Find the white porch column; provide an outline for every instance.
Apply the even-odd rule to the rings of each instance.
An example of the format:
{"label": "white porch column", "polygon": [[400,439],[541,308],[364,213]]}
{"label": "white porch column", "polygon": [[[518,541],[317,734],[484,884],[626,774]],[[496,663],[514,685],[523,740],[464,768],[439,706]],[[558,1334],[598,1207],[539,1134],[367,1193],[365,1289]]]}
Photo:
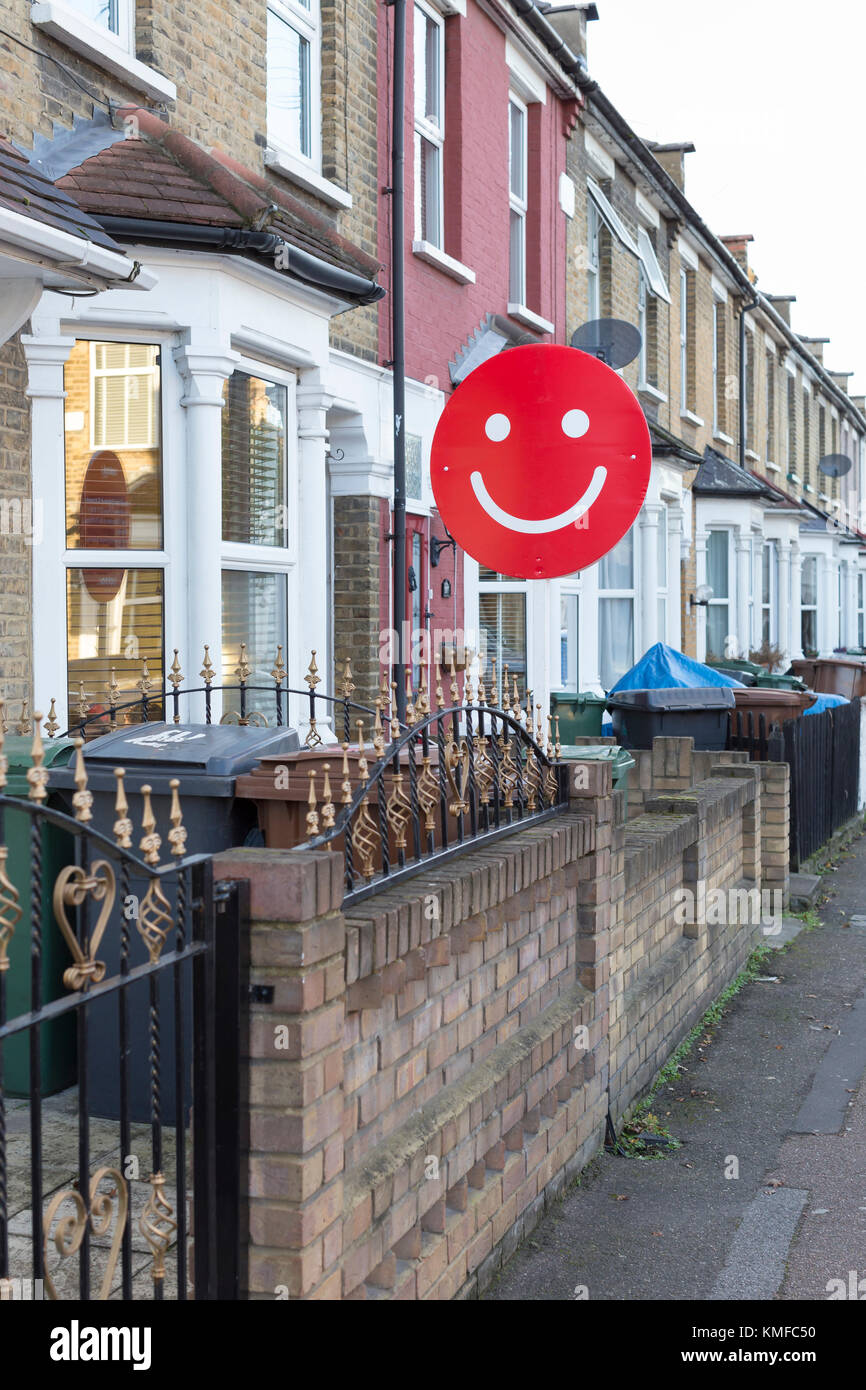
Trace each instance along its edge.
{"label": "white porch column", "polygon": [[803,655],[802,644],[802,554],[799,542],[793,541],[790,548],[791,556],[791,601],[789,617],[789,644],[790,660],[800,659]]}
{"label": "white porch column", "polygon": [[831,655],[836,643],[836,635],[838,623],[837,614],[837,584],[836,563],[831,555],[823,554],[819,560],[819,574],[820,578],[818,620],[818,644],[820,655]]}
{"label": "white porch column", "polygon": [[683,537],[684,515],[683,507],[671,504],[668,508],[668,557],[667,561],[668,577],[667,632],[659,635],[659,639],[668,643],[676,650],[682,650],[682,582],[681,549]]}
{"label": "white porch column", "polygon": [[844,645],[851,647],[857,645],[857,570],[856,559],[852,557],[845,562],[846,592],[846,625]]}
{"label": "white porch column", "polygon": [[640,539],[640,626],[636,634],[635,660],[639,660],[647,650],[659,640],[658,625],[659,572],[658,565],[658,535],[661,504],[645,504],[639,516]]}
{"label": "white porch column", "polygon": [[[51,697],[56,699],[56,715],[62,730],[68,724],[67,695],[66,575],[63,557],[67,547],[65,494],[64,367],[75,342],[74,336],[50,335],[22,335],[21,342],[28,368],[28,384],[25,394],[31,400],[32,556],[32,614],[37,616],[33,628],[33,707],[47,714]],[[7,717],[18,719],[20,710],[7,710]]]}
{"label": "white porch column", "polygon": [[748,657],[752,644],[752,634],[750,630],[750,557],[752,546],[752,538],[750,533],[744,534],[738,531],[735,535],[736,567],[736,634],[739,654]]}
{"label": "white porch column", "polygon": [[[207,643],[214,672],[214,684],[221,684],[222,626],[221,569],[222,514],[221,469],[223,386],[241,359],[224,345],[190,342],[174,349],[174,358],[185,384],[181,404],[186,412],[187,453],[186,460],[187,627],[188,650],[184,655],[184,671],[189,685],[201,685],[199,675]],[[200,708],[191,710],[193,717],[203,717],[203,699]],[[218,718],[219,696],[215,696],[214,718]],[[172,645],[170,634],[166,633],[168,647]]]}
{"label": "white porch column", "polygon": [[297,686],[307,669],[311,651],[315,650],[321,683],[317,688],[319,694],[333,690],[333,676],[329,646],[329,602],[331,591],[331,577],[328,571],[327,449],[328,433],[326,418],[334,397],[324,390],[315,372],[300,374],[297,392],[298,424],[299,531],[299,578],[302,597],[299,618],[299,631],[289,637],[290,650],[287,662],[290,673],[289,685]]}
{"label": "white porch column", "polygon": [[790,660],[791,646],[790,621],[791,597],[791,542],[787,539],[780,539],[778,543],[778,613],[777,618],[778,644],[782,651],[785,664]]}

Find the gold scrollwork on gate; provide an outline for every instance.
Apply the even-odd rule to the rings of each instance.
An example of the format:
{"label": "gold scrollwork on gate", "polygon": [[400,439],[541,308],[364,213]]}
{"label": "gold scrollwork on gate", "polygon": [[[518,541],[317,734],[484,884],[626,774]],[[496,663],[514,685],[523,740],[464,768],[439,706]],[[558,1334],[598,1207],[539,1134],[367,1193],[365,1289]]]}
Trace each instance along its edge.
{"label": "gold scrollwork on gate", "polygon": [[158,961],[173,924],[171,906],[162,890],[158,879],[153,878],[141,903],[136,924],[139,933],[148,951],[150,963],[154,964]]}
{"label": "gold scrollwork on gate", "polygon": [[150,1175],[151,1193],[138,1224],[139,1230],[153,1253],[152,1278],[155,1283],[165,1279],[165,1256],[177,1228],[177,1222],[174,1218],[174,1210],[165,1196],[165,1178],[161,1171]]}
{"label": "gold scrollwork on gate", "polygon": [[15,927],[22,916],[22,910],[19,904],[19,891],[10,881],[5,870],[8,848],[0,845],[0,973],[9,969],[8,949],[15,931]]}
{"label": "gold scrollwork on gate", "polygon": [[[108,1301],[129,1213],[129,1191],[127,1181],[117,1169],[102,1166],[92,1177],[87,1208],[80,1191],[70,1188],[54,1195],[43,1217],[43,1252],[45,1263],[45,1285],[49,1299],[57,1301],[59,1297],[53,1279],[64,1261],[80,1249],[88,1224],[94,1236],[104,1236],[111,1228],[113,1217],[115,1226],[105,1271],[97,1300]],[[60,1256],[60,1263],[49,1273],[47,1256],[50,1239]],[[75,1210],[59,1218],[52,1238],[52,1226],[64,1201],[71,1201]],[[112,1178],[115,1187],[107,1192],[99,1192],[99,1185],[106,1178]]]}
{"label": "gold scrollwork on gate", "polygon": [[[106,965],[95,958],[113,909],[116,893],[115,873],[110,863],[104,860],[92,861],[88,871],[78,866],[66,866],[60,873],[55,882],[53,897],[53,913],[74,960],[74,964],[66,969],[63,976],[65,986],[72,991],[82,990],[90,983],[98,984],[105,977]],[[89,895],[102,906],[95,928],[83,945],[78,940],[69,922],[66,907],[80,907]]]}
{"label": "gold scrollwork on gate", "polygon": [[[446,776],[453,795],[449,806],[450,813],[455,816],[468,812],[469,806],[466,796],[470,770],[470,753],[466,740],[462,739],[459,744],[452,742],[447,747],[445,758]],[[459,771],[459,782],[457,775]]]}

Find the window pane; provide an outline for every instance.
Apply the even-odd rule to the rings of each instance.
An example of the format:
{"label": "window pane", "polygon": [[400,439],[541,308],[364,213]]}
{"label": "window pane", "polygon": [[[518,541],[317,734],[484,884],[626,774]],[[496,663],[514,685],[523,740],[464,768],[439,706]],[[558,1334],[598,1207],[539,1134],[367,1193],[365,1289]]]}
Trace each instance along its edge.
{"label": "window pane", "polygon": [[416,133],[416,176],[420,198],[420,237],[441,249],[442,237],[441,184],[441,149],[426,138]]}
{"label": "window pane", "polygon": [[102,25],[114,33],[119,33],[119,6],[125,0],[65,0],[74,10],[93,22]]}
{"label": "window pane", "polygon": [[607,691],[634,665],[634,604],[632,598],[600,598],[599,603],[599,659],[600,677],[603,688]]}
{"label": "window pane", "polygon": [[419,500],[423,498],[423,460],[422,437],[406,433],[405,438],[406,476],[406,494],[409,498]]}
{"label": "window pane", "polygon": [[764,605],[769,605],[771,598],[771,547],[768,543],[763,546],[762,565],[762,601]]}
{"label": "window pane", "polygon": [[524,593],[481,593],[479,597],[479,615],[482,639],[485,644],[485,672],[492,674],[491,662],[496,661],[497,686],[496,699],[501,700],[501,680],[504,665],[508,665],[509,679],[516,674],[521,685],[526,681],[526,601]]}
{"label": "window pane", "polygon": [[560,689],[564,691],[577,692],[579,688],[578,643],[579,636],[578,617],[578,606],[579,600],[577,594],[562,594],[560,600],[560,636],[561,654]]}
{"label": "window pane", "polygon": [[[423,597],[424,599],[422,560],[422,538],[420,533],[416,532],[411,535],[411,556],[410,563],[414,576],[415,587],[410,591],[412,634],[412,642],[414,654],[418,655],[419,635],[423,629]],[[421,669],[419,661],[412,661],[412,676],[413,686],[417,689],[420,682]]]}
{"label": "window pane", "polygon": [[440,53],[441,31],[438,25],[416,5],[415,11],[414,46],[414,82],[416,118],[429,121],[441,126],[440,93]]}
{"label": "window pane", "polygon": [[658,600],[657,618],[658,626],[658,640],[665,643],[667,639],[667,602],[666,597],[660,596]]}
{"label": "window pane", "polygon": [[728,531],[712,531],[708,533],[707,550],[707,583],[713,589],[714,598],[727,598],[729,594],[729,548]]}
{"label": "window pane", "polygon": [[96,343],[80,340],[71,351],[64,370],[65,406],[66,515],[67,546],[72,549],[160,549],[162,544],[162,480],[160,434],[160,348],[150,344]]}
{"label": "window pane", "polygon": [[720,659],[725,657],[726,640],[729,634],[729,610],[727,604],[717,605],[711,605],[707,608],[707,656]]}
{"label": "window pane", "polygon": [[309,157],[311,153],[310,90],[310,43],[279,16],[269,9],[267,35],[268,137],[281,145]]}
{"label": "window pane", "polygon": [[[222,570],[222,657],[224,682],[231,685],[238,680],[234,673],[238,663],[241,642],[246,644],[246,659],[250,669],[248,685],[264,687],[264,693],[250,693],[248,700],[248,713],[260,705],[269,722],[275,717],[272,696],[268,699],[268,693],[273,691],[273,679],[270,675],[280,643],[287,651],[287,582],[286,575],[236,570]],[[237,711],[239,707],[237,695],[227,691],[224,695],[224,712]]]}
{"label": "window pane", "polygon": [[525,167],[525,113],[513,103],[509,103],[509,113],[510,191],[516,197],[525,200],[526,195],[524,165]]}
{"label": "window pane", "polygon": [[522,215],[512,209],[510,213],[510,254],[509,299],[511,303],[520,304],[524,302],[525,227],[525,221]]}
{"label": "window pane", "polygon": [[[161,689],[163,676],[164,624],[163,571],[159,569],[94,569],[72,568],[67,571],[67,618],[68,700],[71,719],[79,715],[80,689],[83,685],[88,716],[108,709],[112,670],[119,688],[116,701],[123,703],[139,696],[136,686],[142,675],[142,663],[145,659],[155,687]],[[141,722],[141,711],[131,710],[118,715],[118,723]],[[150,718],[159,716],[161,702],[155,701],[149,708]],[[104,725],[92,725],[93,732],[105,732]]]}
{"label": "window pane", "polygon": [[633,532],[629,531],[612,551],[607,554],[599,563],[599,589],[604,590],[633,589],[634,561],[634,547]]}
{"label": "window pane", "polygon": [[803,605],[812,605],[817,604],[817,556],[808,556],[803,559],[801,581],[801,601]]}
{"label": "window pane", "polygon": [[224,405],[222,420],[222,535],[224,541],[273,546],[285,546],[287,533],[285,469],[287,394],[285,387],[236,370],[223,387]]}

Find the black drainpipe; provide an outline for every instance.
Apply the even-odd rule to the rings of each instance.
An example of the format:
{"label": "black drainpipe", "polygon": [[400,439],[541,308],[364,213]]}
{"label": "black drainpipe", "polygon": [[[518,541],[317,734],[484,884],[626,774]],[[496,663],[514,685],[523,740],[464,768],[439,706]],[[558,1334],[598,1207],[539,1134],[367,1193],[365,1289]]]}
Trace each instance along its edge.
{"label": "black drainpipe", "polygon": [[105,215],[97,219],[107,233],[140,242],[163,244],[170,242],[193,248],[205,247],[215,250],[253,251],[260,255],[274,258],[279,251],[290,274],[316,287],[350,297],[361,304],[373,303],[384,297],[386,291],[373,280],[335,266],[292,245],[275,233],[244,228],[225,228],[120,216]]}

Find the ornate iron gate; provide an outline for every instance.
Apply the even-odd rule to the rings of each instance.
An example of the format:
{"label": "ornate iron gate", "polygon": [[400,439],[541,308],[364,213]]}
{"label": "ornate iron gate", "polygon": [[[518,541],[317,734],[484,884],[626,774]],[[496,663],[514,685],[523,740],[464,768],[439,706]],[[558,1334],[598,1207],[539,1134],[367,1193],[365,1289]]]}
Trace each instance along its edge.
{"label": "ornate iron gate", "polygon": [[[27,800],[0,794],[0,1297],[232,1299],[241,1288],[239,1079],[242,997],[240,923],[245,912],[245,883],[214,882],[210,857],[187,856],[178,787],[174,782],[169,839],[173,864],[159,867],[160,836],[151,811],[149,789],[142,789],[140,857],[132,852],[133,827],[121,769],[116,769],[114,841],[90,829],[92,794],[88,790],[79,740],[73,818],[48,808],[43,753],[37,717]],[[130,1077],[143,1063],[147,1068],[146,1117],[135,1118]],[[106,1071],[112,1075],[116,1105],[105,1090]],[[0,790],[6,781],[0,733]],[[55,875],[59,840],[66,861]],[[147,1057],[136,1056],[137,1032]],[[9,832],[18,847],[9,860]],[[10,993],[20,1002],[10,1011]]]}

